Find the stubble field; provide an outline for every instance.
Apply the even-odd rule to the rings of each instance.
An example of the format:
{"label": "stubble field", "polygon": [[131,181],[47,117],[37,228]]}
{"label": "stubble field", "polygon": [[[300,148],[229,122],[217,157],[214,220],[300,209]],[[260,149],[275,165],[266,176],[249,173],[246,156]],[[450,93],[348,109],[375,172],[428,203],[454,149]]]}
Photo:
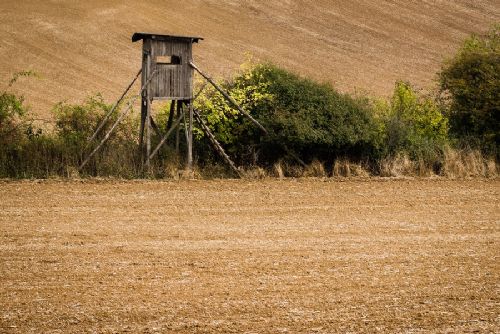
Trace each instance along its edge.
{"label": "stubble field", "polygon": [[500,328],[500,272],[498,257],[500,253],[500,180],[447,181],[443,180],[385,180],[345,181],[304,180],[147,182],[143,181],[32,181],[0,183],[0,333],[75,333],[82,332],[115,333],[129,332],[138,333],[233,333],[436,332],[498,332]]}

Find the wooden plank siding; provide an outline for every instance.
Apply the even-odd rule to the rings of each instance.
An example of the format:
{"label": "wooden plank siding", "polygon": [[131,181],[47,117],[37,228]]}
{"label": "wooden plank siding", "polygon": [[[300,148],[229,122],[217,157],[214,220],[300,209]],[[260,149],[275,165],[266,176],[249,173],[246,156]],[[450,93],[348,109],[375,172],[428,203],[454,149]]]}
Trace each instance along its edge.
{"label": "wooden plank siding", "polygon": [[[193,70],[189,64],[192,59],[192,41],[175,41],[153,40],[150,39],[145,41],[145,47],[151,51],[151,72],[157,70],[156,77],[152,79],[150,90],[150,98],[159,100],[163,99],[176,100],[188,100],[192,98],[192,86]],[[180,56],[181,64],[173,64],[157,63],[157,57],[167,57],[170,56]],[[146,46],[147,42],[151,44]]]}

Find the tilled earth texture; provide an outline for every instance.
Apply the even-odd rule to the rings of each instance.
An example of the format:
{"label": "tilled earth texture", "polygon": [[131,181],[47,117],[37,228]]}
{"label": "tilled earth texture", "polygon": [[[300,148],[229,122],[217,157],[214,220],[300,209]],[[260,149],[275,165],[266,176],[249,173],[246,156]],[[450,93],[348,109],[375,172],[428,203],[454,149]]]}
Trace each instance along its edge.
{"label": "tilled earth texture", "polygon": [[[396,80],[407,80],[420,89],[428,91],[435,87],[441,64],[455,54],[465,38],[472,33],[483,35],[496,23],[500,23],[500,0],[277,0],[80,0],[0,0],[0,90],[4,90],[15,71],[32,70],[40,75],[36,78],[21,78],[11,89],[24,95],[37,118],[53,120],[52,107],[59,101],[79,103],[90,94],[101,92],[108,103],[113,103],[122,93],[141,66],[142,42],[132,43],[131,36],[136,31],[179,35],[198,36],[206,38],[194,46],[193,55],[195,64],[215,78],[231,77],[250,53],[256,61],[270,61],[303,76],[331,84],[342,92],[365,93],[375,96],[391,96]],[[130,95],[139,93],[141,83],[135,83]]]}
{"label": "tilled earth texture", "polygon": [[500,332],[500,244],[500,181],[385,180],[333,181],[311,180],[137,182],[93,181],[0,182],[0,333],[257,333],[462,333],[467,332],[496,333]]}

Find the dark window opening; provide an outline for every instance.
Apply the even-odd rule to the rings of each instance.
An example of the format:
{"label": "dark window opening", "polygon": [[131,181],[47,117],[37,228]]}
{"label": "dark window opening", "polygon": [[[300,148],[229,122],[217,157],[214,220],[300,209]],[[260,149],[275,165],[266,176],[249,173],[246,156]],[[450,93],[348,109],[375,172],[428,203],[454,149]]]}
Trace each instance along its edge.
{"label": "dark window opening", "polygon": [[176,55],[171,55],[173,56],[157,56],[156,59],[156,63],[159,64],[181,65],[181,57]]}

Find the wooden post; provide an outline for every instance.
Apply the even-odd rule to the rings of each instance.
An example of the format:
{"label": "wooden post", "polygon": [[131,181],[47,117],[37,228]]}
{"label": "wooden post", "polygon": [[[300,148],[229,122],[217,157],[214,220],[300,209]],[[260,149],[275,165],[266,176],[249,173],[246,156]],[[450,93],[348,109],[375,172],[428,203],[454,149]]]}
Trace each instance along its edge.
{"label": "wooden post", "polygon": [[145,96],[141,96],[141,119],[139,137],[139,154],[141,161],[141,166],[144,162],[144,133],[146,120],[147,110],[147,105]]}
{"label": "wooden post", "polygon": [[[186,147],[188,146],[189,139],[188,130],[188,126],[186,118],[186,114],[183,108],[183,114],[182,112],[183,117],[184,135],[185,135]],[[189,115],[188,116],[189,118]]]}
{"label": "wooden post", "polygon": [[[151,153],[151,94],[151,90],[149,85],[146,90],[146,121],[145,125],[146,129],[146,166],[149,172],[150,165],[150,161],[149,157]],[[147,55],[147,61],[146,72],[149,77],[151,68],[151,51]]]}
{"label": "wooden post", "polygon": [[156,147],[152,152],[150,156],[150,159],[152,159],[157,153],[161,147],[166,141],[169,137],[172,132],[177,128],[181,121],[183,117],[183,115],[177,118],[177,119],[173,125],[167,132],[163,137],[159,143]]}
{"label": "wooden post", "polygon": [[[180,149],[180,123],[179,123],[176,128],[176,141],[175,145],[176,149],[176,153],[177,157],[179,157]],[[180,118],[181,116],[182,105],[182,101],[177,101],[177,117]]]}
{"label": "wooden post", "polygon": [[167,132],[172,126],[174,117],[175,109],[175,100],[173,100],[171,101],[169,117],[167,123],[166,128]]}
{"label": "wooden post", "polygon": [[193,172],[193,106],[192,99],[189,103],[189,121],[187,135],[187,168],[189,172]]}

